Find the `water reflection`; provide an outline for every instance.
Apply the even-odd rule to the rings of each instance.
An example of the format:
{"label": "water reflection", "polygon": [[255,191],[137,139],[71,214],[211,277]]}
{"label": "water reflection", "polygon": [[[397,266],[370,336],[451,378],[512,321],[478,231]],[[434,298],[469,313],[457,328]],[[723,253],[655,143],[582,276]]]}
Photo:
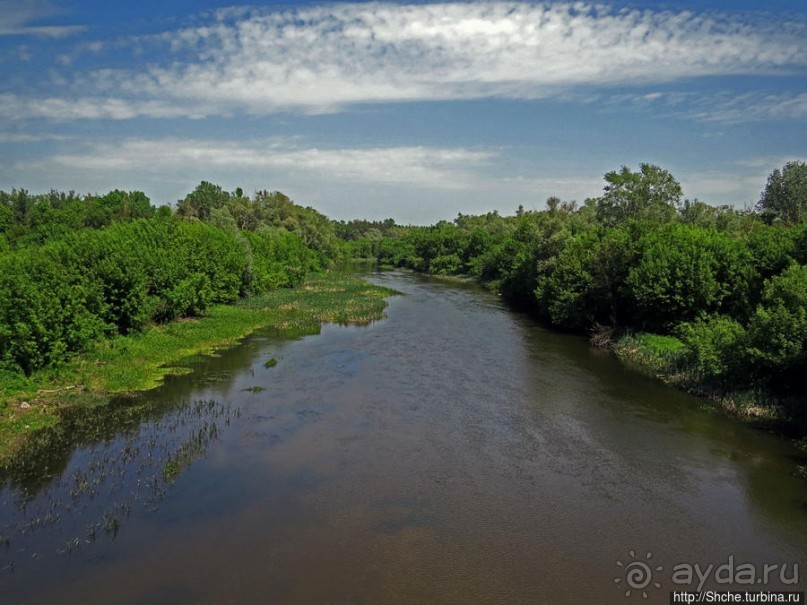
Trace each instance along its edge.
{"label": "water reflection", "polygon": [[[73,451],[68,460],[58,462],[59,473],[31,475],[3,489],[0,511],[0,542],[5,548],[2,569],[9,572],[25,572],[32,562],[55,556],[70,555],[77,549],[91,545],[101,538],[115,539],[123,523],[135,512],[156,510],[170,487],[193,461],[205,455],[210,443],[217,439],[219,432],[240,416],[240,411],[214,400],[197,400],[174,405],[170,410],[148,406],[127,406],[121,403],[103,408],[97,415],[96,435],[105,434],[105,438]],[[87,418],[80,422],[82,426],[92,421]],[[138,422],[132,426],[131,417],[136,417]]]}
{"label": "water reflection", "polygon": [[[198,360],[194,374],[169,378],[164,387],[143,398],[122,431],[113,430],[127,406],[98,411],[97,424],[75,444],[64,446],[36,479],[17,478],[2,493],[0,534],[15,534],[0,550],[16,569],[0,574],[0,593],[18,603],[58,600],[64,603],[124,602],[435,603],[625,603],[624,592],[615,587],[616,561],[644,548],[661,566],[683,561],[721,564],[729,554],[753,562],[804,561],[807,530],[804,481],[794,476],[796,449],[786,442],[703,410],[698,401],[627,370],[615,359],[591,350],[581,339],[549,332],[472,285],[448,283],[411,275],[380,273],[371,279],[407,293],[391,300],[387,320],[365,327],[325,326],[320,335],[289,341],[264,333],[215,358]],[[648,602],[668,602],[669,576],[660,591],[648,595]]]}

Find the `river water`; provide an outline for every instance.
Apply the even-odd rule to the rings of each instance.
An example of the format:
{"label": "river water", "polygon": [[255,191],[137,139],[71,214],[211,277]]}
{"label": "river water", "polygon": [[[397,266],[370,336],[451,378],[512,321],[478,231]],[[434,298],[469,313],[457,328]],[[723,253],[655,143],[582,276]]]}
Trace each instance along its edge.
{"label": "river water", "polygon": [[[219,356],[197,361],[191,374],[169,378],[164,386],[144,396],[134,411],[119,405],[84,418],[80,430],[27,473],[7,482],[0,495],[0,603],[464,603],[667,603],[671,589],[695,589],[684,582],[686,569],[713,570],[705,585],[714,588],[766,588],[804,590],[805,580],[791,585],[794,574],[807,574],[807,484],[795,471],[804,461],[790,443],[715,414],[700,401],[623,367],[615,358],[589,348],[582,339],[545,330],[477,287],[408,274],[371,273],[370,280],[404,292],[390,299],[386,318],[367,326],[325,325],[321,334],[289,341],[261,333]],[[764,564],[779,566],[761,583]]]}

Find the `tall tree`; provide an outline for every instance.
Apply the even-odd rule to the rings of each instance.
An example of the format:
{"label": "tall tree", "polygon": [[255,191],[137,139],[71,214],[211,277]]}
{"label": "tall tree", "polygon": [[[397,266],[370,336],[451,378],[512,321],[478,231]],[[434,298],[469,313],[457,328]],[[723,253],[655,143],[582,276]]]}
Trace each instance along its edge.
{"label": "tall tree", "polygon": [[765,188],[756,209],[769,221],[778,219],[786,223],[796,223],[807,220],[807,163],[800,161],[791,161],[786,164],[780,172],[777,168],[770,174]]}
{"label": "tall tree", "polygon": [[681,203],[682,191],[680,184],[669,172],[655,165],[642,163],[639,172],[634,172],[624,165],[619,172],[613,171],[605,175],[604,195],[596,201],[596,214],[600,222],[607,225],[619,224],[631,219],[647,218],[663,222],[671,220]]}
{"label": "tall tree", "polygon": [[194,217],[204,221],[209,219],[213,210],[220,208],[225,205],[230,198],[230,194],[217,185],[203,180],[194,190],[178,203],[177,212],[180,216]]}

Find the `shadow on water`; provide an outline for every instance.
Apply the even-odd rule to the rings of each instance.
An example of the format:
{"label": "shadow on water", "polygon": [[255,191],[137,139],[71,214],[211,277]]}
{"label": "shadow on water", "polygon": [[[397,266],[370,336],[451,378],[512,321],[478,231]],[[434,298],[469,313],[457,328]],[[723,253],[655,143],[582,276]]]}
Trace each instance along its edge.
{"label": "shadow on water", "polygon": [[[635,455],[633,464],[644,465],[650,474],[666,472],[673,476],[679,474],[681,481],[693,483],[703,478],[699,470],[710,470],[707,465],[723,460],[733,467],[731,476],[713,477],[714,481],[736,480],[742,484],[741,497],[753,506],[759,514],[778,524],[787,519],[792,529],[807,537],[807,517],[793,513],[807,509],[807,480],[802,469],[807,462],[807,450],[773,430],[749,424],[728,416],[713,403],[670,387],[661,380],[622,362],[610,353],[590,347],[584,337],[572,336],[548,330],[526,313],[515,316],[524,329],[530,359],[535,367],[552,367],[557,370],[549,377],[533,376],[533,389],[548,394],[569,406],[567,413],[611,450]],[[564,396],[570,381],[576,383],[575,394],[583,401],[573,401]],[[592,415],[596,409],[617,422],[602,422],[602,415]],[[658,452],[675,456],[670,460],[660,460]]]}
{"label": "shadow on water", "polygon": [[219,432],[240,415],[239,411],[213,400],[197,400],[174,405],[167,409],[148,404],[117,403],[100,408],[96,424],[88,416],[70,423],[81,431],[82,445],[73,445],[69,456],[65,456],[67,445],[54,440],[62,449],[53,451],[56,456],[39,458],[43,467],[19,477],[0,493],[0,543],[5,543],[7,557],[3,570],[19,571],[32,560],[71,554],[75,550],[92,544],[101,537],[115,538],[126,519],[137,510],[155,510],[174,481],[197,458],[204,455],[210,443],[217,439]]}
{"label": "shadow on water", "polygon": [[[775,431],[756,426],[728,416],[713,403],[666,386],[658,379],[636,371],[613,357],[595,360],[598,367],[590,369],[610,378],[603,385],[613,401],[618,401],[634,416],[647,422],[668,427],[670,431],[699,437],[707,444],[712,455],[742,464],[745,473],[737,476],[745,479],[746,496],[758,506],[759,511],[775,519],[793,510],[793,506],[807,507],[807,480],[800,476],[799,467],[807,461],[806,451]],[[783,474],[794,479],[784,482],[780,479]],[[651,448],[653,444],[649,439],[646,447]]]}

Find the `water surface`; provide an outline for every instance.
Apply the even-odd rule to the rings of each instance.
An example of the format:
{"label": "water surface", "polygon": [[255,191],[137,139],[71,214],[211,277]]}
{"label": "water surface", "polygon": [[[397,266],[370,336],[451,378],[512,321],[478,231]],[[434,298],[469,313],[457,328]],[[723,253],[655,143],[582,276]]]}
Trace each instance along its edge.
{"label": "water surface", "polygon": [[[97,412],[97,428],[52,456],[46,476],[19,478],[0,494],[0,603],[596,603],[667,602],[673,565],[687,563],[804,563],[807,552],[807,483],[794,474],[799,454],[789,443],[711,412],[700,401],[626,369],[609,355],[590,349],[582,339],[547,331],[474,286],[397,273],[377,273],[370,279],[405,293],[391,299],[386,319],[365,327],[326,325],[321,334],[287,342],[265,333],[247,339],[241,346],[196,364],[194,374],[169,378],[164,387],[149,393],[121,431],[121,412]],[[626,597],[625,567],[636,558],[663,567],[646,587]],[[263,367],[271,356],[278,360],[277,367]]]}

